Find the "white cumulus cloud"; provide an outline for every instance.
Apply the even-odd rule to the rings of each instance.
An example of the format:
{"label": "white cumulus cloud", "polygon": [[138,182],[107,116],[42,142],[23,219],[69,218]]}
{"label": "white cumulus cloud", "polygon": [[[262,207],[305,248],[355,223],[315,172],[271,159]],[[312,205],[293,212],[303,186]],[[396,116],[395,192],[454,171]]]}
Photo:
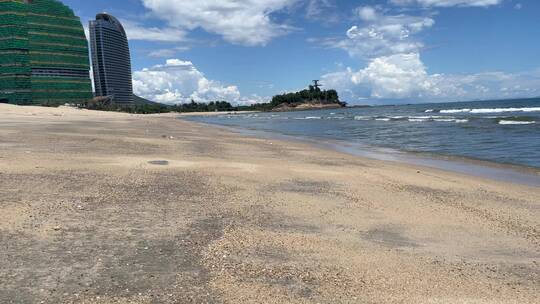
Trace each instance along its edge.
{"label": "white cumulus cloud", "polygon": [[371,90],[370,97],[379,98],[393,98],[397,99],[406,98],[410,96],[420,95],[424,92],[429,91],[432,85],[432,81],[428,77],[425,66],[421,61],[418,53],[413,53],[409,54],[398,54],[385,57],[381,57],[373,59],[366,68],[362,69],[351,75],[351,81],[356,85],[362,86],[367,85]]}
{"label": "white cumulus cloud", "polygon": [[365,68],[355,71],[350,68],[339,72],[327,74],[322,77],[323,82],[327,85],[337,86],[342,91],[348,91],[349,99],[352,95],[356,99],[406,99],[412,97],[422,97],[428,95],[436,95],[438,91],[437,87],[438,75],[432,76],[428,75],[426,68],[422,62],[418,53],[411,53],[407,54],[398,54],[373,58]]}
{"label": "white cumulus cloud", "polygon": [[337,42],[333,41],[328,42],[328,46],[341,48],[349,52],[350,56],[364,58],[372,58],[378,56],[386,56],[394,54],[403,53],[418,52],[424,45],[420,40],[416,39],[415,35],[432,26],[436,23],[431,17],[400,15],[385,15],[379,12],[373,7],[365,6],[355,10],[358,15],[363,22],[363,25],[353,25],[347,32],[347,38]]}
{"label": "white cumulus cloud", "polygon": [[372,104],[381,101],[395,101],[404,100],[412,102],[429,101],[450,101],[484,99],[494,99],[540,96],[540,70],[522,73],[486,72],[466,75],[452,74],[430,74],[418,53],[408,53],[373,58],[366,67],[358,70],[349,68],[336,72],[323,75],[322,79],[325,85],[335,87],[343,96],[345,100],[356,102],[368,99]]}
{"label": "white cumulus cloud", "polygon": [[212,80],[207,79],[204,74],[197,69],[191,61],[184,61],[177,59],[168,59],[164,65],[158,65],[138,71],[134,72],[133,79],[134,92],[138,95],[153,101],[168,104],[176,104],[190,102],[192,99],[198,102],[205,102],[223,100],[235,103],[248,103],[248,99],[242,98],[238,88],[232,85],[228,86]]}
{"label": "white cumulus cloud", "polygon": [[143,5],[154,13],[155,17],[165,20],[170,26],[190,30],[201,28],[209,32],[220,35],[228,42],[249,46],[264,45],[274,38],[285,34],[290,31],[290,27],[273,20],[271,15],[294,4],[300,0],[249,0],[241,1],[235,0],[191,1],[149,0],[142,0]]}

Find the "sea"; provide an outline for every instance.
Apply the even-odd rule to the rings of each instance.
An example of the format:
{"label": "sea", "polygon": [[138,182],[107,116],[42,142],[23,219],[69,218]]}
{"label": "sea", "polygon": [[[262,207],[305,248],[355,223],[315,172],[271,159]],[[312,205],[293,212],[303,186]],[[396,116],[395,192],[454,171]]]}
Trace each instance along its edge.
{"label": "sea", "polygon": [[361,155],[384,159],[406,159],[414,154],[416,158],[435,159],[452,157],[463,160],[480,160],[500,164],[516,165],[536,170],[540,168],[540,98],[536,99],[484,101],[361,107],[326,110],[275,113],[255,113],[208,116],[193,116],[190,120],[232,128],[246,132],[257,132],[305,139],[338,147],[349,152],[354,151]]}

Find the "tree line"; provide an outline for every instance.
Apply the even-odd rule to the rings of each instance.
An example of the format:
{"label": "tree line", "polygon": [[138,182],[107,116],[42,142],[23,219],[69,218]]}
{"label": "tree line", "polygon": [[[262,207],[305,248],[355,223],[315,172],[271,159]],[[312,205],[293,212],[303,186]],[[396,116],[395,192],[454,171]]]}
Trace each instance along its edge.
{"label": "tree line", "polygon": [[346,107],[346,103],[340,101],[338,94],[336,90],[323,90],[314,86],[309,86],[309,89],[304,90],[294,93],[288,93],[274,96],[270,102],[243,106],[234,106],[230,103],[226,101],[213,101],[208,103],[192,101],[184,104],[168,105],[148,102],[129,105],[117,105],[108,101],[103,102],[99,101],[95,102],[87,103],[81,107],[94,110],[111,111],[125,112],[137,114],[146,114],[176,112],[180,113],[201,112],[224,112],[247,111],[270,111],[284,104],[295,106],[305,103],[330,104],[338,104]]}
{"label": "tree line", "polygon": [[271,104],[274,108],[284,104],[295,105],[305,103],[332,104],[336,104],[345,105],[345,103],[341,102],[339,98],[338,94],[336,90],[321,90],[320,88],[310,85],[308,89],[304,90],[294,93],[288,93],[280,95],[277,95],[272,98]]}
{"label": "tree line", "polygon": [[271,110],[270,104],[258,104],[246,106],[234,106],[230,103],[226,101],[214,101],[207,103],[192,101],[189,103],[173,105],[168,105],[156,103],[133,104],[129,105],[122,105],[111,103],[102,103],[98,102],[88,103],[78,106],[82,108],[93,110],[123,112],[135,114],[150,114],[175,112],[180,113],[207,112],[224,112],[247,111],[266,111]]}

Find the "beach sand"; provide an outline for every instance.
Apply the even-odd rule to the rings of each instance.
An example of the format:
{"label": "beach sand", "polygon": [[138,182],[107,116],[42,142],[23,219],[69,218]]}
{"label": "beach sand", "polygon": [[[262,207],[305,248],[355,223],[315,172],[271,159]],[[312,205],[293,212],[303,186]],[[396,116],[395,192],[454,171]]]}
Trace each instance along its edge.
{"label": "beach sand", "polygon": [[479,303],[537,303],[540,296],[540,189],[457,174],[417,166],[365,159],[298,142],[263,139],[177,119],[172,114],[147,116],[87,111],[68,108],[47,108],[0,105],[0,303]]}

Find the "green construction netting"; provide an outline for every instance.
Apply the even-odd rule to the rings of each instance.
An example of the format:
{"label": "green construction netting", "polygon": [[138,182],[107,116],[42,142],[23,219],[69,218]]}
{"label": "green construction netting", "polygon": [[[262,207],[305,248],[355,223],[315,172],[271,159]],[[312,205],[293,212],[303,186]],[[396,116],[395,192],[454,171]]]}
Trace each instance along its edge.
{"label": "green construction netting", "polygon": [[72,91],[79,91],[81,86],[82,85],[86,85],[89,83],[73,82],[57,82],[53,83],[43,82],[36,82],[32,81],[32,89],[35,90],[41,90],[39,91],[48,90],[56,90],[60,89]]}
{"label": "green construction netting", "polygon": [[30,4],[20,0],[0,0],[0,100],[7,99],[9,103],[24,104],[58,104],[83,101],[92,98],[90,77],[75,78],[41,75],[32,77],[32,70],[38,68],[42,70],[54,71],[58,69],[89,72],[89,66],[87,42],[82,25],[71,9],[57,0],[33,0]]}
{"label": "green construction netting", "polygon": [[29,80],[28,77],[20,76],[13,76],[8,78],[10,80],[7,80],[0,78],[0,90],[6,90],[13,89],[13,87],[17,87],[19,89],[23,89],[27,90],[31,89],[31,85]]}

